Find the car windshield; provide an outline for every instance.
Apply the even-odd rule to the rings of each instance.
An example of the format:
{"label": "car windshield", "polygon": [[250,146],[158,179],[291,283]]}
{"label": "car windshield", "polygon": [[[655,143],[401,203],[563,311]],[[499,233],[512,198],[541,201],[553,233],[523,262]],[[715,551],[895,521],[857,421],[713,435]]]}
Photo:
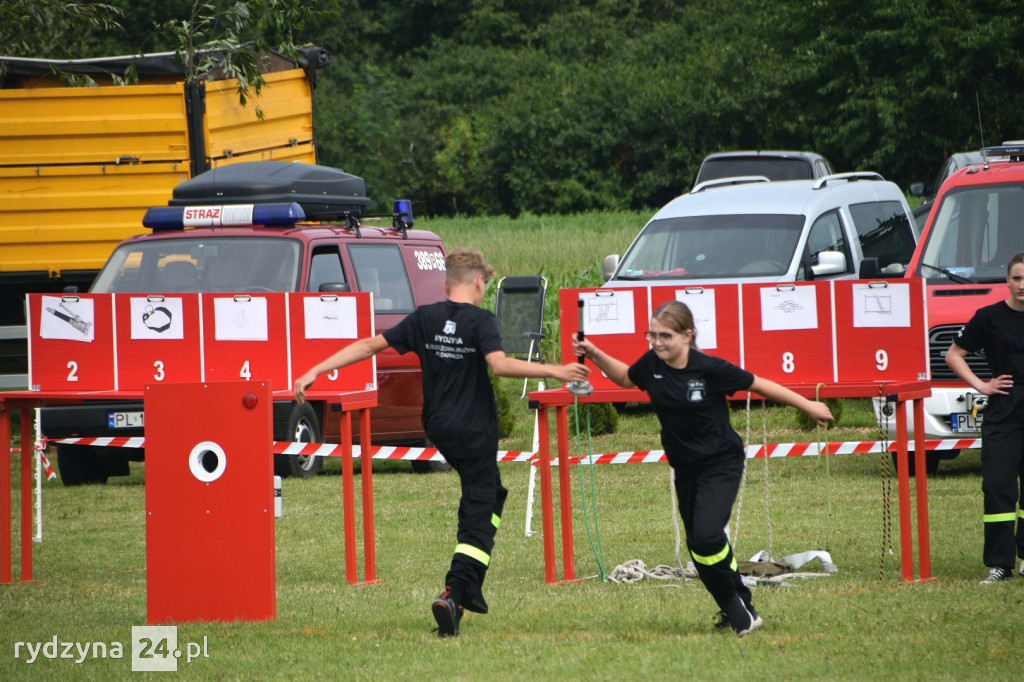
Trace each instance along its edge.
{"label": "car windshield", "polygon": [[786,274],[793,259],[805,220],[802,215],[743,214],[679,217],[654,221],[645,228],[626,254],[616,279],[687,279],[732,277],[779,276]]}
{"label": "car windshield", "polygon": [[807,159],[774,157],[752,157],[730,158],[707,159],[701,166],[699,181],[704,181],[729,177],[752,176],[763,176],[773,181],[803,179],[809,179],[813,177],[811,164]]}
{"label": "car windshield", "polygon": [[915,275],[933,280],[946,280],[957,281],[958,276],[974,282],[996,282],[1005,280],[1007,263],[1014,254],[1024,251],[1024,182],[966,187],[951,190],[944,196],[940,205],[933,209],[934,218],[926,239]]}
{"label": "car windshield", "polygon": [[295,239],[250,237],[162,239],[125,244],[117,248],[91,287],[92,293],[183,293],[206,292],[289,292],[297,290],[298,284],[301,243]]}

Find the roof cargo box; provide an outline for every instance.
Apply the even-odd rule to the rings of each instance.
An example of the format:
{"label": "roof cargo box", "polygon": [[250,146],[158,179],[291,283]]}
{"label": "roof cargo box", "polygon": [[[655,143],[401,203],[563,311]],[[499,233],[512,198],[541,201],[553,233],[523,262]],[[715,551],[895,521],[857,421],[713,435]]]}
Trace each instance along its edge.
{"label": "roof cargo box", "polygon": [[295,202],[300,204],[308,218],[323,218],[348,214],[362,215],[371,201],[365,194],[365,183],[363,179],[333,168],[315,165],[277,161],[255,161],[232,164],[212,169],[176,186],[168,206],[181,206],[203,204],[235,204]]}

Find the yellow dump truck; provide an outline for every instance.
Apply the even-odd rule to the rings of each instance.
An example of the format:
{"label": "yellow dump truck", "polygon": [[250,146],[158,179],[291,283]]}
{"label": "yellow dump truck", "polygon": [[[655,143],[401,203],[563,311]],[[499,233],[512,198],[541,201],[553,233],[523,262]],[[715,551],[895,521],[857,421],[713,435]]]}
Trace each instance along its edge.
{"label": "yellow dump truck", "polygon": [[[208,75],[207,79],[186,84],[183,69],[171,53],[84,60],[58,61],[0,57],[0,388],[26,387],[27,361],[24,295],[30,292],[59,292],[72,285],[85,291],[116,245],[125,238],[143,231],[142,218],[146,208],[166,204],[175,186],[206,170],[241,161],[270,160],[316,163],[312,98],[318,69],[326,65],[329,55],[319,47],[304,50],[298,65],[273,54],[261,94],[240,102],[237,80]],[[129,72],[136,74],[137,84],[118,85]],[[96,85],[67,87],[68,77]]]}

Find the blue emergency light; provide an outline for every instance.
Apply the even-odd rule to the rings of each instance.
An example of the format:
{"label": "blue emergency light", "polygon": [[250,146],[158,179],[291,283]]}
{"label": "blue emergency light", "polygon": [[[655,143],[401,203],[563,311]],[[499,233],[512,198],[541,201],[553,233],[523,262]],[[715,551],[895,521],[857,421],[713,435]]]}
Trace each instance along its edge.
{"label": "blue emergency light", "polygon": [[156,232],[184,229],[186,227],[201,227],[264,226],[291,227],[305,219],[305,212],[297,202],[285,203],[257,204],[235,204],[216,206],[180,206],[154,207],[147,209],[142,224]]}
{"label": "blue emergency light", "polygon": [[1011,143],[1005,143],[1001,146],[989,147],[982,148],[981,151],[985,158],[991,157],[1002,156],[1009,157],[1011,161],[1021,161],[1024,157],[1024,142],[1015,142]]}

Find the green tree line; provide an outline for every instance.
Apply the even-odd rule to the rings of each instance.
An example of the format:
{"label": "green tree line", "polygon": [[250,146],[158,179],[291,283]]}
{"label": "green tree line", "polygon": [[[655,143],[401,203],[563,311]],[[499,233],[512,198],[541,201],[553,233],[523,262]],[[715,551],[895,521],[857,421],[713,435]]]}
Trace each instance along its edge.
{"label": "green tree line", "polygon": [[[251,11],[248,39],[287,40],[326,47],[333,55],[315,94],[319,162],[361,175],[374,198],[408,197],[426,215],[514,215],[653,208],[688,190],[701,160],[709,152],[733,149],[803,149],[824,153],[838,170],[876,170],[901,185],[930,178],[946,155],[1024,137],[1020,116],[1024,97],[1024,23],[1016,0],[658,0],[251,0],[207,0],[214,19],[239,4]],[[16,41],[0,32],[0,51],[34,57],[79,57],[173,50],[178,46],[167,22],[190,16],[193,0],[107,0],[123,31],[94,20],[60,41],[52,29],[34,46],[18,6],[41,8],[55,0],[0,0],[0,20],[21,17]],[[75,26],[66,11],[60,25]]]}

